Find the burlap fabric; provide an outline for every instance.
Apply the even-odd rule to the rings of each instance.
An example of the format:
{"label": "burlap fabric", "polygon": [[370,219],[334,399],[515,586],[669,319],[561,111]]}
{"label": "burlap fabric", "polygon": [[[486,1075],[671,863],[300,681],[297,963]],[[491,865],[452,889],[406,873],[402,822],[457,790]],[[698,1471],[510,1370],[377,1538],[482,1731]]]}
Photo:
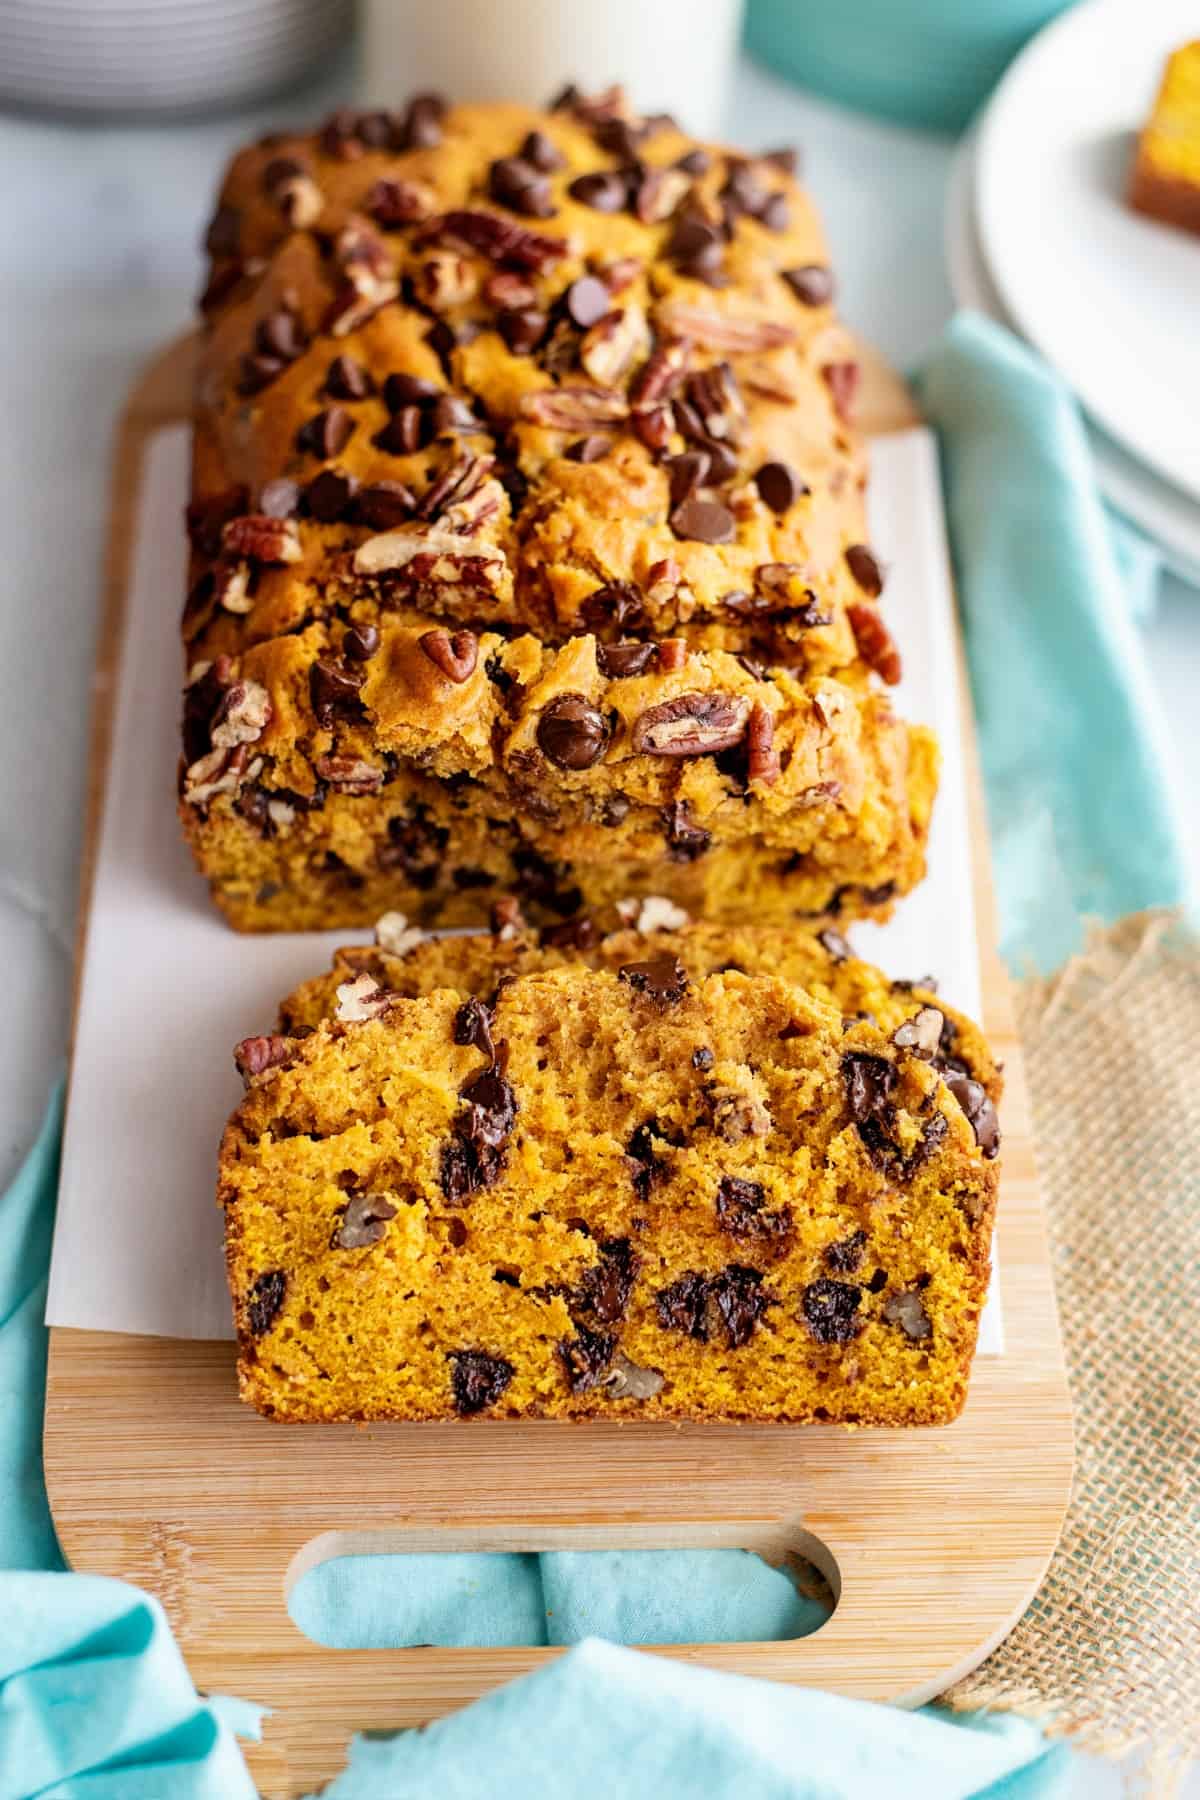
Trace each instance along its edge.
{"label": "burlap fabric", "polygon": [[1173,1773],[1200,1753],[1200,940],[1173,915],[1145,912],[1092,934],[1084,952],[1050,980],[1022,984],[1017,997],[1077,1428],[1077,1474],[1061,1543],[1035,1602],[1000,1649],[945,1697],[956,1708],[989,1707],[1021,1711],[1085,1749],[1114,1756],[1144,1746],[1146,1783],[1156,1795],[1172,1791]]}

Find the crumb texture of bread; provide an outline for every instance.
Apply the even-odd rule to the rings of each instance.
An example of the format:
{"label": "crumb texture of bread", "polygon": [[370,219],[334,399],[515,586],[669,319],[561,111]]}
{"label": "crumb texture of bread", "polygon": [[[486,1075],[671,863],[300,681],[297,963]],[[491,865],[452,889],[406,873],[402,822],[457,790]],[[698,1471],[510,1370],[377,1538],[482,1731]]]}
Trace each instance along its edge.
{"label": "crumb texture of bread", "polygon": [[858,364],[838,317],[822,228],[785,155],[749,156],[692,141],[666,120],[637,118],[619,97],[568,95],[549,112],[502,105],[449,106],[424,95],[396,114],[340,112],[317,132],[276,136],[240,153],[229,168],[207,239],[211,262],[196,392],[180,815],[198,864],[228,920],[246,931],[361,926],[393,907],[429,921],[483,922],[492,894],[513,890],[548,920],[642,889],[723,918],[753,906],[763,918],[883,916],[921,877],[938,764],[932,735],[895,717],[887,697],[902,668],[880,601],[886,575],[866,536],[864,447],[851,421]]}
{"label": "crumb texture of bread", "polygon": [[1130,203],[1139,211],[1191,232],[1200,233],[1200,38],[1180,47],[1169,57],[1151,116],[1140,135],[1130,181]]}
{"label": "crumb texture of bread", "polygon": [[[370,969],[343,968],[334,1010],[300,1038],[250,1039],[238,1053],[249,1087],[223,1138],[219,1171],[244,1399],[277,1420],[509,1418],[737,1419],[887,1425],[947,1423],[962,1407],[986,1284],[997,1175],[995,1113],[983,1088],[946,1064],[941,1013],[921,995],[907,996],[905,1019],[890,1032],[771,973],[697,972],[715,946],[682,961],[673,934],[626,934],[616,969],[577,960],[515,972],[500,959],[492,1004],[470,991],[480,979],[406,995],[385,989]],[[454,974],[431,954],[429,977]]]}

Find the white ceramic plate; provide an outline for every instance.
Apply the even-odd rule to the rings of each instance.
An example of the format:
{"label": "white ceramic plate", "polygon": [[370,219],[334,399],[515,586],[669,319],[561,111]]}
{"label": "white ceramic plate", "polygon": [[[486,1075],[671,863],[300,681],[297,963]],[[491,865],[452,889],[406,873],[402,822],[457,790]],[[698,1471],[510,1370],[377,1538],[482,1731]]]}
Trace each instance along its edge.
{"label": "white ceramic plate", "polygon": [[[1087,424],[1099,485],[1106,498],[1158,545],[1169,568],[1187,582],[1200,586],[1200,504],[1127,454],[1099,425]],[[1011,328],[1013,324],[983,256],[977,231],[974,206],[976,142],[973,138],[966,141],[955,157],[947,190],[944,246],[948,276],[955,301]]]}
{"label": "white ceramic plate", "polygon": [[1198,0],[1092,0],[1062,16],[1028,46],[1004,78],[981,123],[976,170],[977,218],[984,255],[1006,308],[1021,331],[1062,374],[1092,415],[1127,451],[1200,499],[1200,439],[1196,403],[1200,388],[1200,238],[1139,216],[1123,200],[1136,132],[1151,108],[1166,56],[1200,30]]}

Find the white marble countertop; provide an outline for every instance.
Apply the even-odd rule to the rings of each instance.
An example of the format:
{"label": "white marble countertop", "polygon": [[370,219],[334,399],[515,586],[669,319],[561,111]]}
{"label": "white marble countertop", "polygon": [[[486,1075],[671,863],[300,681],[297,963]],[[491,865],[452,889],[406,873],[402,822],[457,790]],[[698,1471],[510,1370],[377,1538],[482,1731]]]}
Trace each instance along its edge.
{"label": "white marble countertop", "polygon": [[[5,170],[6,229],[0,236],[0,376],[6,448],[0,503],[0,941],[7,999],[0,1021],[0,1190],[30,1142],[65,1045],[99,574],[106,533],[110,441],[116,416],[139,367],[161,342],[188,325],[200,270],[197,248],[221,162],[239,142],[281,120],[318,116],[349,91],[348,64],[308,91],[259,110],[198,122],[128,128],[0,115],[0,164]],[[746,63],[738,72],[727,136],[750,145],[801,144],[807,175],[827,220],[845,315],[903,367],[931,343],[952,309],[941,250],[942,198],[952,150],[949,140],[879,124],[816,102]],[[1200,861],[1200,736],[1193,725],[1200,680],[1200,597],[1169,583],[1157,617],[1146,631],[1147,650],[1171,723],[1191,850]]]}

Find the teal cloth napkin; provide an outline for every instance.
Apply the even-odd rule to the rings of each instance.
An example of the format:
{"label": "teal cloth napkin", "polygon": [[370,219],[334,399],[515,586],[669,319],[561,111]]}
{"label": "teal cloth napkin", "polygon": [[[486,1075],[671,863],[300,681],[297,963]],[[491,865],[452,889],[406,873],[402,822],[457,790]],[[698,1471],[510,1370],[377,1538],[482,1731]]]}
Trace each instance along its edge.
{"label": "teal cloth napkin", "polygon": [[[1064,1792],[1069,1758],[1019,1720],[955,1722],[729,1677],[598,1642],[601,1637],[635,1643],[802,1635],[821,1615],[781,1574],[740,1551],[344,1560],[311,1573],[293,1594],[293,1615],[321,1642],[386,1646],[414,1642],[576,1644],[564,1658],[424,1732],[360,1742],[328,1800],[399,1800],[420,1793],[572,1800],[575,1795],[801,1798],[1043,1796]],[[919,377],[924,405],[941,434],[947,503],[979,720],[1007,951],[1012,964],[1050,966],[1074,943],[1082,913],[1107,917],[1184,897],[1186,883],[1165,787],[1153,706],[1111,532],[1096,495],[1081,425],[1069,398],[1038,362],[998,328],[967,316],[956,320]],[[239,1800],[251,1793],[232,1735],[255,1730],[254,1710],[195,1694],[156,1604],[122,1584],[49,1573],[0,1575],[0,1799]],[[39,1429],[44,1387],[43,1303],[61,1102],[56,1101],[24,1170],[0,1203],[0,1480],[0,1565],[30,1570],[62,1567],[41,1484]]]}

